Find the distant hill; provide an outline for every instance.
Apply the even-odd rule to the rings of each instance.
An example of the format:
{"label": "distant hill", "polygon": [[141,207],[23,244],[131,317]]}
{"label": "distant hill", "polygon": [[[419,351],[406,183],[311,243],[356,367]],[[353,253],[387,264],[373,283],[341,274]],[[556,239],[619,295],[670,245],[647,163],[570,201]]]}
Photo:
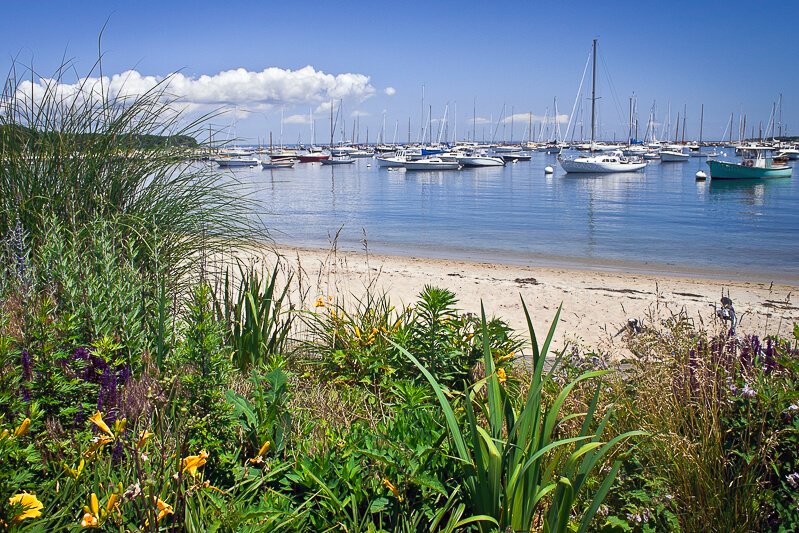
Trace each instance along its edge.
{"label": "distant hill", "polygon": [[[196,139],[188,135],[165,136],[157,135],[126,134],[116,136],[112,139],[108,134],[88,133],[90,134],[63,134],[71,137],[70,141],[78,145],[81,141],[93,144],[102,141],[111,142],[120,148],[135,149],[149,149],[169,147],[195,148],[199,145]],[[53,141],[57,139],[64,140],[60,133],[48,132],[42,133],[20,125],[2,125],[0,129],[0,148],[9,142],[18,145],[27,141],[35,141],[45,142],[49,140]]]}

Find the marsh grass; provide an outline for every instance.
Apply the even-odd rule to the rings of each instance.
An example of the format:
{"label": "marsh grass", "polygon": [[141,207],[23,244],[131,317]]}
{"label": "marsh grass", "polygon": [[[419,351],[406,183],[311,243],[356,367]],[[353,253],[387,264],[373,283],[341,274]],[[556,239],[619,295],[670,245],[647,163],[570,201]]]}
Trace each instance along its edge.
{"label": "marsh grass", "polygon": [[100,220],[116,220],[121,232],[141,249],[143,269],[151,267],[157,260],[159,268],[169,270],[173,280],[185,280],[183,275],[195,269],[204,254],[218,251],[235,241],[248,241],[252,233],[251,203],[240,195],[232,178],[224,179],[202,166],[188,164],[194,140],[207,116],[188,120],[181,111],[180,100],[169,92],[169,77],[139,95],[125,87],[112,91],[102,73],[102,58],[83,77],[67,61],[50,76],[42,77],[33,69],[14,63],[0,95],[0,235],[8,235],[19,225],[26,233],[30,250],[35,251],[44,238],[42,231],[51,216],[72,232],[80,232],[85,225]]}

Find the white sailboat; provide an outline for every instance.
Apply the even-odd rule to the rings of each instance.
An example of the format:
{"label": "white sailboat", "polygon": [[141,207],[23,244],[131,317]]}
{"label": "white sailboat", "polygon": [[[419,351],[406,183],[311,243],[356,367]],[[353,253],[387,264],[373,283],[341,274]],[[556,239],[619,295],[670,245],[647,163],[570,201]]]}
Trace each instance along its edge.
{"label": "white sailboat", "polygon": [[[623,155],[620,150],[590,156],[582,156],[574,158],[568,158],[558,155],[558,162],[566,173],[602,173],[629,172],[641,170],[647,166],[647,162],[636,158],[629,158]],[[591,122],[591,147],[595,146],[595,126],[596,112],[595,108],[596,98],[596,50],[597,40],[593,39],[592,95],[591,99],[592,103]]]}

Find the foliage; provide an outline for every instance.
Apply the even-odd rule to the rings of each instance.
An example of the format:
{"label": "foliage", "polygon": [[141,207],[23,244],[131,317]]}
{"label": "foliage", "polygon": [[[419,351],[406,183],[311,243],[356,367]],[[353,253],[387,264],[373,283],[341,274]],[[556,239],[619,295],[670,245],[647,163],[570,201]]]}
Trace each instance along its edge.
{"label": "foliage", "polygon": [[[481,520],[481,529],[490,530],[494,526],[505,529],[528,531],[535,527],[544,499],[548,498],[548,507],[542,519],[544,531],[565,532],[571,523],[573,510],[587,477],[614,446],[623,440],[641,433],[633,431],[622,434],[605,443],[601,441],[610,411],[594,428],[594,418],[600,391],[598,386],[577,436],[558,438],[555,426],[579,415],[561,416],[560,411],[570,392],[579,382],[605,375],[604,371],[588,372],[566,385],[550,406],[543,404],[543,388],[552,377],[552,370],[544,375],[544,362],[557,322],[559,310],[540,351],[530,319],[527,315],[533,350],[534,376],[523,408],[517,411],[502,386],[493,362],[484,311],[482,315],[483,351],[486,378],[468,391],[464,401],[466,420],[463,429],[456,416],[453,407],[440,384],[413,355],[406,351],[406,355],[428,379],[436,394],[446,418],[448,432],[462,466],[463,484],[473,511]],[[577,531],[585,531],[609,490],[619,466],[618,462],[604,478],[583,514]],[[557,358],[552,367],[557,368]]]}
{"label": "foliage", "polygon": [[235,288],[229,270],[226,272],[222,299],[216,303],[217,317],[225,323],[229,342],[233,349],[233,363],[239,370],[245,371],[255,365],[268,362],[270,358],[281,354],[286,347],[294,316],[283,309],[291,278],[280,291],[277,284],[279,270],[276,265],[270,277],[261,277],[252,265],[248,270],[239,263],[239,284]]}

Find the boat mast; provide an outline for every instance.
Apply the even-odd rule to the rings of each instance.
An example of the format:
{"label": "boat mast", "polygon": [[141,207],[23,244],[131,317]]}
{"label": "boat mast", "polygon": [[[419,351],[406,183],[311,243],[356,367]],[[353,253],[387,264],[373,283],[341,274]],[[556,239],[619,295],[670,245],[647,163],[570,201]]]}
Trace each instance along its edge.
{"label": "boat mast", "polygon": [[705,105],[701,104],[700,113],[700,125],[699,142],[700,148],[702,144],[703,128],[703,112],[704,106]]}
{"label": "boat mast", "polygon": [[596,98],[595,94],[596,82],[596,57],[597,39],[593,39],[593,46],[592,83],[592,95],[591,100],[592,104],[591,113],[591,143],[590,148],[592,151],[595,139],[595,104]]}
{"label": "boat mast", "polygon": [[685,130],[686,122],[687,108],[687,104],[685,104],[684,107],[683,118],[682,131],[682,135],[681,144],[685,145]]}

